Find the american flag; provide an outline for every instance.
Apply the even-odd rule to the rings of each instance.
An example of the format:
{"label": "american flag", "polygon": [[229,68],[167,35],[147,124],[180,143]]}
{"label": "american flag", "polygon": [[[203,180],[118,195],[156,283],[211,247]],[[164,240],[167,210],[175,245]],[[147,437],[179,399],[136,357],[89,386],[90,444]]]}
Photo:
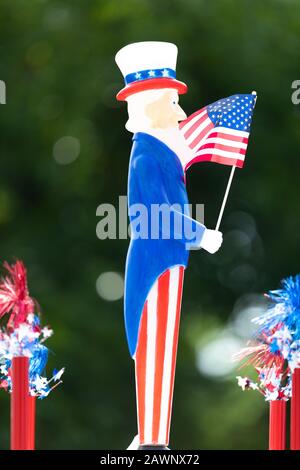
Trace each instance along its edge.
{"label": "american flag", "polygon": [[250,94],[238,94],[220,100],[199,110],[180,123],[180,129],[194,155],[186,164],[186,169],[194,163],[202,161],[208,161],[242,168],[244,164],[253,113],[256,100],[256,92]]}

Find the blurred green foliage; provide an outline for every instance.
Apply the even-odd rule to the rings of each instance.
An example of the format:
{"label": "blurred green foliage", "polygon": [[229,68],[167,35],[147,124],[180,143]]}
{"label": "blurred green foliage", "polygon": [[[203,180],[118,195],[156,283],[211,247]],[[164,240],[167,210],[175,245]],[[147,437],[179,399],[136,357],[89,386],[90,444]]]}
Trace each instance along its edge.
{"label": "blurred green foliage", "polygon": [[[291,103],[291,82],[299,78],[300,22],[300,3],[296,0],[168,0],[2,0],[0,4],[1,31],[0,36],[1,78],[7,85],[7,104],[1,107],[0,237],[1,261],[22,258],[28,269],[30,291],[42,307],[44,323],[49,323],[56,333],[47,343],[53,352],[48,367],[66,366],[65,383],[45,400],[38,403],[37,447],[43,449],[99,449],[126,448],[136,432],[135,401],[133,364],[128,354],[124,331],[122,301],[108,302],[100,298],[95,287],[98,276],[105,271],[123,272],[128,240],[98,240],[96,236],[96,209],[101,202],[117,203],[119,195],[126,194],[128,160],[132,138],[124,129],[127,108],[115,101],[115,93],[122,87],[122,77],[114,62],[114,55],[124,44],[144,40],[165,40],[178,44],[178,78],[189,84],[189,93],[181,98],[181,104],[188,114],[213,101],[235,93],[257,91],[258,99],[245,169],[237,171],[222,227],[225,237],[221,251],[213,257],[201,251],[191,254],[190,266],[186,273],[172,424],[171,448],[246,449],[267,448],[268,407],[261,396],[241,391],[236,384],[234,371],[224,378],[214,379],[201,375],[196,366],[197,347],[208,335],[227,327],[235,302],[245,294],[263,292],[278,285],[280,279],[299,270],[298,256],[300,227],[299,208],[299,171],[300,117],[299,108]],[[230,168],[202,163],[188,173],[188,188],[191,202],[204,202],[206,225],[214,227]],[[53,157],[54,145],[66,135],[80,140],[80,156],[68,165],[59,164]],[[9,447],[9,398],[3,391],[0,396],[0,447]],[[249,220],[256,222],[249,241]],[[246,243],[238,235],[246,234]]]}

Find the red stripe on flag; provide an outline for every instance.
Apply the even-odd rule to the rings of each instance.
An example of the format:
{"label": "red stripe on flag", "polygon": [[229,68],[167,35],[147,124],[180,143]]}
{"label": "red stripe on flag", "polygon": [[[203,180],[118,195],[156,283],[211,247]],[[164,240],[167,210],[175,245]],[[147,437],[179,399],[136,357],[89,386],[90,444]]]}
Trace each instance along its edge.
{"label": "red stripe on flag", "polygon": [[155,363],[155,376],[154,393],[153,414],[152,443],[158,443],[159,430],[161,406],[162,387],[164,364],[165,347],[167,324],[169,297],[169,293],[170,271],[168,270],[160,276],[158,282],[158,291],[157,314],[156,352]]}
{"label": "red stripe on flag", "polygon": [[239,168],[243,168],[244,164],[244,160],[243,160],[236,158],[230,158],[213,155],[209,153],[204,155],[199,155],[187,163],[185,170],[186,170],[193,164],[199,162],[207,161],[231,166],[235,166]]}
{"label": "red stripe on flag", "polygon": [[233,140],[231,141],[239,142],[243,143],[248,144],[248,137],[239,136],[231,134],[229,134],[221,132],[212,132],[209,137],[210,138],[220,138],[228,140]]}
{"label": "red stripe on flag", "polygon": [[214,128],[214,126],[212,122],[210,122],[200,133],[192,142],[189,146],[192,149],[194,149],[201,141],[207,134],[210,130]]}
{"label": "red stripe on flag", "polygon": [[211,162],[228,165],[233,166],[237,166],[238,168],[242,168],[244,164],[244,160],[242,160],[238,158],[230,158],[214,155],[213,155],[211,159]]}
{"label": "red stripe on flag", "polygon": [[184,136],[187,140],[198,128],[208,117],[206,110],[203,115],[184,133]]}
{"label": "red stripe on flag", "polygon": [[145,409],[145,393],[146,371],[146,363],[147,341],[147,301],[146,301],[142,314],[138,338],[138,345],[136,353],[136,387],[137,397],[138,419],[138,429],[139,433],[140,443],[144,442]]}
{"label": "red stripe on flag", "polygon": [[170,422],[172,406],[175,375],[176,360],[177,354],[178,339],[179,331],[180,320],[181,302],[182,297],[183,283],[184,267],[180,266],[179,269],[179,278],[177,296],[177,301],[176,320],[174,334],[173,344],[172,359],[171,378],[170,383],[168,416],[166,434],[166,443],[170,442],[169,441]]}
{"label": "red stripe on flag", "polygon": [[208,143],[201,146],[201,150],[206,149],[212,149],[212,153],[213,153],[213,149],[217,149],[219,150],[226,151],[238,154],[245,155],[246,153],[246,149],[242,148],[234,147],[228,146],[230,145],[225,145],[217,143]]}

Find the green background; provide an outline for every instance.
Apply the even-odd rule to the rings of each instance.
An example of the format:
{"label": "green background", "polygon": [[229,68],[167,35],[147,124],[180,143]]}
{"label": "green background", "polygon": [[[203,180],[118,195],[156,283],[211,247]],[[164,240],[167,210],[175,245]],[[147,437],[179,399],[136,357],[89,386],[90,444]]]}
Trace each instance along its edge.
{"label": "green background", "polygon": [[[7,104],[0,107],[0,233],[1,261],[21,258],[27,266],[30,292],[42,306],[43,322],[52,326],[56,334],[47,342],[52,352],[48,368],[66,366],[64,384],[45,400],[38,402],[37,447],[41,449],[126,449],[136,432],[134,373],[124,334],[122,299],[109,303],[96,292],[96,281],[102,272],[113,271],[123,274],[128,240],[99,240],[96,235],[96,209],[103,202],[117,204],[119,195],[126,194],[128,160],[132,136],[123,128],[127,117],[126,106],[115,101],[115,94],[122,86],[122,77],[114,62],[116,51],[127,43],[145,40],[163,40],[176,43],[179,49],[177,71],[179,79],[189,84],[189,93],[181,98],[181,105],[188,114],[211,102],[231,94],[257,92],[258,98],[245,168],[237,171],[222,226],[225,243],[214,257],[202,251],[192,253],[185,281],[170,447],[180,449],[254,449],[267,448],[268,406],[257,392],[241,392],[234,377],[240,373],[233,369],[229,373],[205,374],[196,366],[201,349],[229,334],[244,345],[247,337],[240,337],[236,329],[236,313],[255,300],[259,307],[263,291],[277,287],[281,278],[298,271],[299,231],[299,169],[300,120],[299,108],[291,102],[291,83],[299,78],[300,4],[295,0],[212,0],[64,0],[0,0],[0,77],[7,86]],[[219,165],[200,164],[189,170],[187,182],[191,203],[205,203],[205,222],[208,227],[214,228],[230,168]],[[68,165],[59,165],[53,156],[54,144],[64,136],[73,136],[80,141],[80,156]],[[0,449],[9,447],[9,397],[3,390],[0,395]],[[222,358],[222,351],[215,359],[215,366]]]}

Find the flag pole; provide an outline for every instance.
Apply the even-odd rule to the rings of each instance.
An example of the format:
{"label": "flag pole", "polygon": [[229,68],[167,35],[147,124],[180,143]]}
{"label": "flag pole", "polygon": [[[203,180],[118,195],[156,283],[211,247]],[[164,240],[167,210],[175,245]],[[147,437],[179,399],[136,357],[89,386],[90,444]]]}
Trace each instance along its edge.
{"label": "flag pole", "polygon": [[232,166],[226,189],[223,200],[216,225],[215,230],[219,230],[220,225],[225,207],[227,200],[229,192],[233,178],[236,166]]}

